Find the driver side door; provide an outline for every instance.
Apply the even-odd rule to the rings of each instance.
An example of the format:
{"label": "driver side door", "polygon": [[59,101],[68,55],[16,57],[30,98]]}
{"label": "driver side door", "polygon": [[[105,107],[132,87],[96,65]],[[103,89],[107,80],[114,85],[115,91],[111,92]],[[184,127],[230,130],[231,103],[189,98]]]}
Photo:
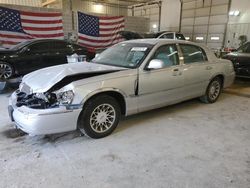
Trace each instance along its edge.
{"label": "driver side door", "polygon": [[176,103],[178,101],[182,99],[183,95],[182,88],[184,84],[182,74],[182,70],[179,59],[178,52],[177,48],[175,44],[164,45],[159,47],[155,52],[151,60],[155,59],[163,61],[164,67],[157,69],[152,69],[148,70],[147,68],[139,72],[138,97],[138,111],[140,112],[160,107],[170,104]]}

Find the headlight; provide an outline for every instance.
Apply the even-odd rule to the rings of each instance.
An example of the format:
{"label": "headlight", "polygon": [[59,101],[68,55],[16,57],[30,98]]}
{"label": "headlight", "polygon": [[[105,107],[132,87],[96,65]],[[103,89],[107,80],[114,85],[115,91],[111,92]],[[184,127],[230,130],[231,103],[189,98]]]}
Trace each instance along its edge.
{"label": "headlight", "polygon": [[67,104],[71,104],[73,100],[74,96],[74,92],[71,90],[63,92],[62,92],[58,94],[57,95],[57,99],[60,104],[65,104],[63,105]]}

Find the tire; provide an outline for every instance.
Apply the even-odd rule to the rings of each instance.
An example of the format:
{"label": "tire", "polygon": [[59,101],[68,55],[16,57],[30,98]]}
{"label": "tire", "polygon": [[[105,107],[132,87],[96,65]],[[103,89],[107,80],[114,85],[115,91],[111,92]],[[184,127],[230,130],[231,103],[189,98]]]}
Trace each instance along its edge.
{"label": "tire", "polygon": [[0,80],[6,80],[12,77],[14,73],[14,71],[11,65],[5,62],[0,62]]}
{"label": "tire", "polygon": [[78,128],[81,132],[89,137],[99,139],[97,138],[102,138],[107,136],[109,135],[114,131],[118,124],[120,119],[121,113],[121,109],[119,104],[116,99],[110,96],[106,95],[100,95],[96,97],[93,97],[95,98],[89,100],[84,107],[84,108],[79,117],[78,122]]}
{"label": "tire", "polygon": [[207,88],[206,93],[204,96],[200,97],[200,99],[203,103],[207,103],[207,104],[216,102],[218,99],[222,90],[222,82],[221,78],[217,77],[213,78],[215,79],[212,79]]}
{"label": "tire", "polygon": [[4,91],[5,91],[7,87],[7,83],[5,82],[1,82],[0,80],[0,94],[4,93]]}

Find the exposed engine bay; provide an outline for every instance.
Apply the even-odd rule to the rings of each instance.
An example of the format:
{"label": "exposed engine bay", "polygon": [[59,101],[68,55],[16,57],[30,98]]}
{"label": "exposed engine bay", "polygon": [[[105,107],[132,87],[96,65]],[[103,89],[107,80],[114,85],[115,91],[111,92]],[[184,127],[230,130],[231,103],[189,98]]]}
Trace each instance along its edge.
{"label": "exposed engine bay", "polygon": [[59,106],[59,101],[58,103],[57,97],[55,93],[50,93],[48,92],[44,94],[27,94],[18,90],[16,91],[17,101],[16,105],[17,107],[26,106],[30,108],[37,109],[43,109],[57,107]]}

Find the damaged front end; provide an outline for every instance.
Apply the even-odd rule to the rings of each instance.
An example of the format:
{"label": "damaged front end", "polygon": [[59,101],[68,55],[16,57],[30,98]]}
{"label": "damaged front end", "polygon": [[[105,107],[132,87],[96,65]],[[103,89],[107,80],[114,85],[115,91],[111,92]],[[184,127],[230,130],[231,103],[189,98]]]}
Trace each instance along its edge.
{"label": "damaged front end", "polygon": [[43,109],[59,107],[61,105],[69,105],[71,104],[74,97],[74,92],[71,90],[63,92],[55,93],[50,92],[40,93],[36,93],[28,94],[19,90],[17,90],[16,93],[16,105],[17,107],[26,106],[30,108],[37,109]]}
{"label": "damaged front end", "polygon": [[49,91],[42,93],[34,93],[30,90],[25,91],[20,87],[17,91],[12,94],[9,101],[9,113],[11,120],[15,123],[16,127],[31,135],[52,134],[61,132],[65,132],[75,130],[77,127],[77,121],[82,108],[81,104],[77,105],[73,105],[74,92],[71,90],[61,91],[63,90],[53,91],[54,92]]}
{"label": "damaged front end", "polygon": [[53,94],[48,93],[42,94],[44,93],[30,94],[25,94],[27,93],[17,91],[16,93],[17,99],[16,105],[17,107],[26,106],[35,109],[43,109],[57,107],[58,105],[56,94],[52,93]]}

